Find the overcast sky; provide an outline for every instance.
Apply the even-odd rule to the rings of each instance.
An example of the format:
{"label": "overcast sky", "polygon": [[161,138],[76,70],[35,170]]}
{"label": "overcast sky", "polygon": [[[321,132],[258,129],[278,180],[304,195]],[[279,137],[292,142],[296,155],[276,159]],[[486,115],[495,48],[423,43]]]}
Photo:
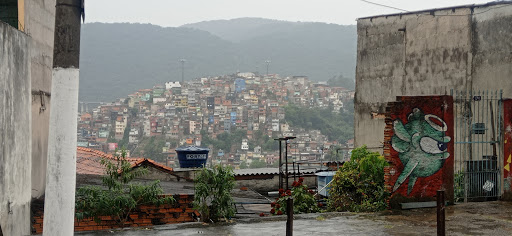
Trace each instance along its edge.
{"label": "overcast sky", "polygon": [[[355,19],[361,17],[400,12],[396,10],[367,3],[360,0],[86,0],[86,22],[115,22],[148,23],[163,26],[180,26],[184,24],[210,20],[239,18],[240,17],[258,17],[290,21],[304,21],[323,22],[341,24],[356,24]],[[368,0],[373,2],[411,11],[418,10],[470,4],[479,4],[488,2],[491,0]]]}

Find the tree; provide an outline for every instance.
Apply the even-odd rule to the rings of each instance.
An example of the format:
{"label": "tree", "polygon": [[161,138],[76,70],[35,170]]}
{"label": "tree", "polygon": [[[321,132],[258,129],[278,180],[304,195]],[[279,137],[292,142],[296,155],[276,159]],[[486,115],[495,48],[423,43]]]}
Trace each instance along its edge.
{"label": "tree", "polygon": [[217,165],[212,168],[204,168],[195,176],[195,185],[194,208],[200,212],[203,222],[211,221],[215,222],[222,218],[226,220],[235,215],[235,209],[233,205],[233,199],[231,195],[231,192],[234,187],[234,176],[231,166],[225,166]]}
{"label": "tree", "polygon": [[285,112],[286,122],[290,124],[291,127],[301,127],[307,130],[318,130],[329,138],[329,140],[336,140],[342,143],[346,142],[348,140],[353,138],[353,120],[354,118],[353,109],[338,113],[333,112],[332,109],[326,108],[320,108],[316,107],[312,108],[295,106],[296,105],[290,105],[285,107]]}
{"label": "tree", "polygon": [[263,168],[267,166],[265,161],[259,160],[261,159],[253,159],[249,166],[249,168]]}
{"label": "tree", "polygon": [[[134,153],[134,155],[142,155],[145,157],[150,158],[157,161],[163,161],[165,160],[165,156],[162,152],[164,145],[165,147],[166,141],[164,136],[153,136],[149,138],[144,138],[140,143],[138,148],[137,149]],[[140,152],[142,151],[143,153]]]}
{"label": "tree", "polygon": [[130,164],[126,159],[126,151],[122,150],[122,154],[114,156],[115,160],[107,159],[102,159],[101,163],[105,168],[105,175],[101,178],[105,188],[97,186],[85,186],[78,189],[76,193],[75,214],[77,219],[81,219],[89,217],[93,217],[95,221],[100,221],[100,216],[111,216],[120,226],[124,226],[130,214],[137,206],[142,205],[151,204],[158,205],[175,202],[174,198],[170,197],[160,197],[163,192],[158,180],[146,185],[140,184],[134,184],[130,182],[137,177],[143,176],[147,173],[147,169],[141,167],[133,169]]}
{"label": "tree", "polygon": [[121,148],[127,148],[127,147],[129,143],[129,135],[130,131],[131,123],[132,122],[128,121],[124,131],[122,140],[118,143],[118,146]]}
{"label": "tree", "polygon": [[239,166],[241,170],[242,169],[246,169],[250,167],[248,166],[246,161],[245,160],[241,162]]}

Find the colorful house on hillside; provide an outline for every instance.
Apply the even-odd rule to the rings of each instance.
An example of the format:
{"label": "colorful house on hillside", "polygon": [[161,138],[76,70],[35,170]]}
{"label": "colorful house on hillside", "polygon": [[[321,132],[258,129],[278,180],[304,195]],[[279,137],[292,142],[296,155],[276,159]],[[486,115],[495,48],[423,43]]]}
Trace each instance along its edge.
{"label": "colorful house on hillside", "polygon": [[235,83],[235,91],[236,93],[240,93],[246,89],[246,85],[245,80],[241,78],[237,78],[234,83]]}

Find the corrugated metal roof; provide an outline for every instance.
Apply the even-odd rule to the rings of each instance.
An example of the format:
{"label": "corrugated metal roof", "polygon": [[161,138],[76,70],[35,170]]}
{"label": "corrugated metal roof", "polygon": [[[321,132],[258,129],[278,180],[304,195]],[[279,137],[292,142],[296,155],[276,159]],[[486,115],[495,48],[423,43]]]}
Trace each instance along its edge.
{"label": "corrugated metal roof", "polygon": [[[260,175],[278,175],[279,173],[279,168],[275,167],[277,168],[266,168],[246,169],[238,169],[234,170],[234,175],[237,176],[241,176]],[[303,174],[309,174],[314,173],[317,171],[312,169],[307,169],[309,170],[301,170],[300,173]],[[289,168],[289,174],[293,174],[293,170]]]}

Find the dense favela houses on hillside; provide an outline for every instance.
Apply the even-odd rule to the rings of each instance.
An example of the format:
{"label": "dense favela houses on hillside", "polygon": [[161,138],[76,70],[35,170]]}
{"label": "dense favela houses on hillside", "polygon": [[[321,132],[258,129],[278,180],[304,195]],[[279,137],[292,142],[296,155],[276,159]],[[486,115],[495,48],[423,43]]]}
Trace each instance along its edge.
{"label": "dense favela houses on hillside", "polygon": [[[177,166],[175,148],[186,145],[204,146],[211,148],[210,161],[237,166],[243,163],[249,164],[255,161],[263,163],[269,166],[276,165],[279,155],[276,142],[272,138],[286,136],[296,136],[295,144],[291,146],[291,153],[296,160],[320,160],[325,149],[335,146],[344,146],[348,144],[331,141],[318,130],[293,129],[286,121],[285,106],[292,105],[306,107],[329,107],[335,112],[345,112],[344,103],[353,100],[354,92],[341,87],[332,87],[324,83],[314,83],[304,76],[297,76],[282,78],[277,75],[265,76],[258,76],[253,73],[240,73],[236,75],[204,78],[183,83],[179,82],[170,82],[155,86],[151,89],[141,89],[125,98],[109,104],[104,104],[89,111],[82,110],[79,118],[78,133],[78,146],[99,150],[109,153],[114,152],[117,148],[126,147],[128,154],[145,156],[164,163],[169,166]],[[215,139],[227,139],[227,134],[235,136],[226,147],[215,145]],[[255,141],[263,138],[267,145]]]}

